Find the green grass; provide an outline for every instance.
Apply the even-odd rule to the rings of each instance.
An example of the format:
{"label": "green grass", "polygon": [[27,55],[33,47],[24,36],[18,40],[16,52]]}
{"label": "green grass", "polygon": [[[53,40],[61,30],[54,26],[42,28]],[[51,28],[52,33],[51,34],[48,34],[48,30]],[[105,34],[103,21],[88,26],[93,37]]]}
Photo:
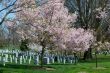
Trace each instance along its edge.
{"label": "green grass", "polygon": [[33,65],[19,65],[15,64],[11,65],[13,64],[8,64],[4,67],[5,66],[0,65],[1,72],[0,73],[110,73],[110,55],[105,56],[103,55],[99,56],[98,57],[98,67],[100,68],[95,68],[95,59],[91,60],[93,61],[88,61],[84,62],[86,61],[81,61],[77,64],[76,65],[72,64],[71,66],[71,64],[67,64],[63,65],[64,64],[60,64],[46,65],[53,68],[56,70],[47,70],[41,69],[37,66]]}

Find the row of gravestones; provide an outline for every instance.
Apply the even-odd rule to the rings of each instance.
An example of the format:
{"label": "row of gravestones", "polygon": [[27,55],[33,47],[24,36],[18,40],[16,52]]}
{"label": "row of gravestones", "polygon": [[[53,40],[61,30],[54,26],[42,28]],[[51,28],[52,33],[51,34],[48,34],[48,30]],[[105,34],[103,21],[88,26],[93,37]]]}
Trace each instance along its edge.
{"label": "row of gravestones", "polygon": [[44,60],[44,64],[52,64],[56,62],[59,63],[63,63],[64,64],[68,63],[72,64],[78,62],[78,58],[76,56],[76,58],[72,56],[62,56],[56,55],[58,56],[48,57],[44,57],[43,60],[44,58],[43,62]]}
{"label": "row of gravestones", "polygon": [[110,54],[110,51],[108,50],[104,51],[101,51],[97,53],[100,54],[106,54],[104,55]]}
{"label": "row of gravestones", "polygon": [[[97,54],[106,54],[104,55],[110,54],[110,50],[106,50],[104,51],[97,51]],[[93,54],[95,54],[94,52]]]}
{"label": "row of gravestones", "polygon": [[[39,65],[40,61],[40,53],[29,52],[25,52],[13,51],[15,52],[11,51],[3,52],[0,51],[0,62],[5,66],[6,63],[10,63],[23,64],[30,64],[35,63],[33,64]],[[68,63],[72,63],[70,64],[74,63],[78,61],[78,58],[75,58],[73,55],[69,56],[54,55],[50,54],[45,54],[43,58],[43,63],[46,64],[52,64],[57,62],[58,63],[64,63],[62,64]]]}
{"label": "row of gravestones", "polygon": [[[0,53],[0,62],[3,63],[4,66],[6,63],[15,63],[18,64],[19,63],[19,64],[26,64],[26,63],[31,64],[32,61],[34,60],[35,61],[37,60],[35,59],[35,55],[28,55],[23,53],[16,52],[16,53]],[[38,57],[39,55],[37,57]],[[38,60],[37,61],[38,61]],[[38,62],[37,63],[38,63]]]}

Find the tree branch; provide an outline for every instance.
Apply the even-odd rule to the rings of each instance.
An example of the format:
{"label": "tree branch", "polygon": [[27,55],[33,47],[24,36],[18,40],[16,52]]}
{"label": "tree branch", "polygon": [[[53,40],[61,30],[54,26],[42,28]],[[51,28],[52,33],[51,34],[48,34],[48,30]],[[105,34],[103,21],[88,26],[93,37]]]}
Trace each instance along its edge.
{"label": "tree branch", "polygon": [[17,1],[18,0],[15,0],[13,3],[2,9],[0,11],[1,12],[9,8],[14,5]]}
{"label": "tree branch", "polygon": [[0,23],[1,26],[7,16],[12,10],[13,9],[10,10],[5,14]]}

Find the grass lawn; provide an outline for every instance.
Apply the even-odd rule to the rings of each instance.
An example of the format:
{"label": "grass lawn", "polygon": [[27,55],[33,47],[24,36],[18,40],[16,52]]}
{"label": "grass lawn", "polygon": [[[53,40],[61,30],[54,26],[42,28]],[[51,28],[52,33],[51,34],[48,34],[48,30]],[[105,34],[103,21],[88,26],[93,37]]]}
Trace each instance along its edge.
{"label": "grass lawn", "polygon": [[76,65],[72,64],[74,65],[68,64],[64,64],[66,65],[60,64],[47,65],[47,66],[52,67],[50,71],[49,69],[47,70],[41,69],[36,66],[22,65],[17,65],[7,64],[4,68],[1,64],[0,66],[1,72],[0,73],[110,73],[110,55],[105,56],[103,55],[99,56],[98,57],[98,68],[95,68],[95,59],[94,59],[91,61],[85,61],[87,62],[82,61],[80,62]]}

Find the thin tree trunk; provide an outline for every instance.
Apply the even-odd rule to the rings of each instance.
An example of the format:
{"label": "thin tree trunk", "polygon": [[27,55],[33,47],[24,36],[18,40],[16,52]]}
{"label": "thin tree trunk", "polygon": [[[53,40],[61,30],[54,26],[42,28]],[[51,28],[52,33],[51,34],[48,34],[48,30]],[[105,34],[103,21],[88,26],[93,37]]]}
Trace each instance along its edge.
{"label": "thin tree trunk", "polygon": [[74,54],[74,59],[75,61],[74,63],[76,66],[77,62],[77,57],[75,52]]}
{"label": "thin tree trunk", "polygon": [[96,64],[96,69],[98,67],[98,63],[97,56],[97,51],[95,52]]}

